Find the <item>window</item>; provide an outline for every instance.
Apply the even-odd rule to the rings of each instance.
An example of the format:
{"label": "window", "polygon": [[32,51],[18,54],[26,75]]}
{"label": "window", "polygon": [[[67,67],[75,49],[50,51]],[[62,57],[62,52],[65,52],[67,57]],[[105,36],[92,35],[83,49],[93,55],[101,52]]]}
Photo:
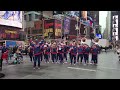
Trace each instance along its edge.
{"label": "window", "polygon": [[35,14],[35,19],[39,19],[39,15]]}
{"label": "window", "polygon": [[24,16],[24,20],[26,20],[27,19],[25,14]]}
{"label": "window", "polygon": [[29,14],[29,21],[32,21],[32,16],[33,15]]}

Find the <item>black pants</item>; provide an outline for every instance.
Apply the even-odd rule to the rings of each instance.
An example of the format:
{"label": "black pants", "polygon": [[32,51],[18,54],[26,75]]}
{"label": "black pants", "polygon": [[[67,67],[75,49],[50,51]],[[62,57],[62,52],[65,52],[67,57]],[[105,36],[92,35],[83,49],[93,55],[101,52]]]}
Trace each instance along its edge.
{"label": "black pants", "polygon": [[76,55],[71,55],[71,65],[74,59],[74,65],[76,62]]}
{"label": "black pants", "polygon": [[59,53],[57,53],[56,57],[57,61],[60,60],[59,55]]}
{"label": "black pants", "polygon": [[71,59],[71,53],[69,53],[69,58],[71,62],[72,57]]}
{"label": "black pants", "polygon": [[66,60],[67,62],[67,53],[64,53],[64,57]]}
{"label": "black pants", "polygon": [[83,54],[78,54],[77,58],[77,62],[79,62],[79,58],[81,58],[81,63],[83,59]]}
{"label": "black pants", "polygon": [[36,67],[36,63],[38,60],[38,67],[40,67],[40,55],[36,55],[34,61],[34,67]]}
{"label": "black pants", "polygon": [[2,65],[3,59],[0,59],[0,72],[2,69]]}
{"label": "black pants", "polygon": [[33,54],[31,53],[29,53],[31,63],[33,60]]}
{"label": "black pants", "polygon": [[83,54],[84,59],[85,63],[88,63],[89,61],[89,54]]}
{"label": "black pants", "polygon": [[51,54],[52,56],[52,61],[55,62],[55,59],[57,63],[57,54]]}
{"label": "black pants", "polygon": [[43,58],[43,53],[41,53],[40,55],[40,59],[42,62]]}
{"label": "black pants", "polygon": [[95,55],[92,54],[92,60],[94,63],[95,64],[99,63],[98,62],[98,55],[97,54]]}
{"label": "black pants", "polygon": [[59,54],[60,63],[63,63],[63,54]]}
{"label": "black pants", "polygon": [[45,61],[48,62],[49,62],[49,55],[48,54],[44,54]]}

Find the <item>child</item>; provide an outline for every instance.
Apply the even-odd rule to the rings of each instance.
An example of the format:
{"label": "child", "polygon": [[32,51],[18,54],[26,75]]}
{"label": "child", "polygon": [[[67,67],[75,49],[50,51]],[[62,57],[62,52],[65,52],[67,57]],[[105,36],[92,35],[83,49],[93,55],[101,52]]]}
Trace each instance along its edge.
{"label": "child", "polygon": [[78,51],[77,49],[78,52],[77,61],[79,64],[79,58],[81,58],[81,62],[82,64],[83,56],[83,47],[80,43],[80,45],[78,45]]}
{"label": "child", "polygon": [[95,64],[96,66],[98,62],[98,55],[100,52],[100,46],[98,44],[99,40],[100,39],[96,38],[95,37],[93,46],[91,46],[92,59],[91,62]]}
{"label": "child", "polygon": [[96,45],[94,44],[91,48],[92,58],[92,62],[93,60],[94,65],[97,65],[98,61],[98,55],[99,51]]}
{"label": "child", "polygon": [[51,49],[51,51],[52,63],[55,63],[55,59],[57,63],[57,50],[56,43],[53,43]]}
{"label": "child", "polygon": [[63,52],[64,50],[64,57],[66,60],[66,64],[67,62],[67,58],[68,50],[68,46],[66,45],[64,45],[63,50],[64,48]]}
{"label": "child", "polygon": [[76,43],[74,43],[72,48],[70,49],[72,49],[71,52],[71,66],[72,64],[73,59],[74,61],[74,66],[76,63],[76,59],[77,51],[77,47]]}
{"label": "child", "polygon": [[86,43],[84,46],[84,53],[83,58],[84,56],[85,65],[89,63],[89,56],[90,48]]}
{"label": "child", "polygon": [[58,56],[60,60],[61,65],[63,62],[64,64],[63,59],[63,46],[61,44],[58,48],[58,55],[60,56]]}
{"label": "child", "polygon": [[49,60],[50,48],[48,45],[44,45],[44,56],[46,61],[44,62],[49,63]]}

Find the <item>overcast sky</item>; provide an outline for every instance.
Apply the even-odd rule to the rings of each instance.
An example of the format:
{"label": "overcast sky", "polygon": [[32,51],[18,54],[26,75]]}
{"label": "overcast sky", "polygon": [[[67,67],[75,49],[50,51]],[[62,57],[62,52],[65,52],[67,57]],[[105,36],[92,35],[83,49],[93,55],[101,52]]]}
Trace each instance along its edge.
{"label": "overcast sky", "polygon": [[105,27],[106,29],[106,23],[107,11],[99,11],[99,23],[102,27],[102,31],[101,31],[103,34]]}

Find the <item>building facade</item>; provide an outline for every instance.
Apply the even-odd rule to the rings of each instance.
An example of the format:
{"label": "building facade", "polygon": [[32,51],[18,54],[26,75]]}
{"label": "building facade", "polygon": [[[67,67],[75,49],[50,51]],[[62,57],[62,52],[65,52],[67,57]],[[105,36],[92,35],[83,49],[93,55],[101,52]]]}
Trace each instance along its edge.
{"label": "building facade", "polygon": [[25,23],[24,24],[26,34],[26,38],[28,39],[32,38],[35,39],[39,39],[43,37],[44,28],[43,25],[44,27],[44,22],[42,18],[44,17],[46,19],[52,18],[53,14],[53,11],[25,11],[24,16]]}
{"label": "building facade", "polygon": [[[12,47],[16,45],[23,45],[23,43],[25,39],[25,35],[23,27],[23,11],[0,11],[1,22],[0,23],[0,44],[6,43],[5,44],[7,45],[5,46],[10,46]],[[18,42],[20,43],[22,44],[18,44]]]}

